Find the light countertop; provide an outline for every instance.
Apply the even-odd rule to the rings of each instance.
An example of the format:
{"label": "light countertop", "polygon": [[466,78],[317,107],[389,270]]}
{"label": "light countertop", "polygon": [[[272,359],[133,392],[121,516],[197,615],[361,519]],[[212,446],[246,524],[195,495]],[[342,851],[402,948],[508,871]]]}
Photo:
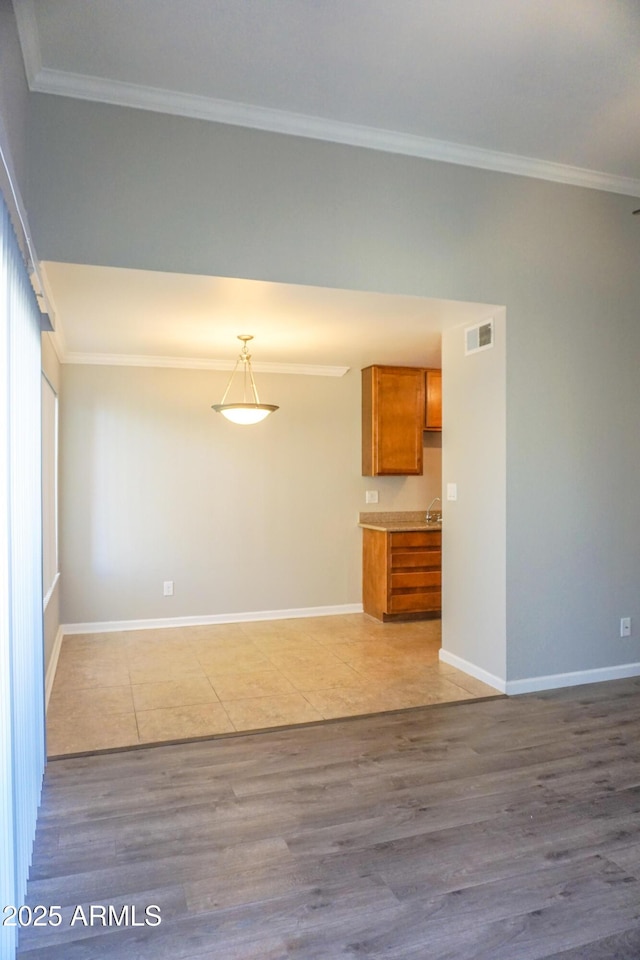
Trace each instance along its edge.
{"label": "light countertop", "polygon": [[427,509],[419,511],[375,512],[359,513],[359,527],[389,532],[407,532],[440,531],[443,523],[439,522],[427,523],[425,519]]}

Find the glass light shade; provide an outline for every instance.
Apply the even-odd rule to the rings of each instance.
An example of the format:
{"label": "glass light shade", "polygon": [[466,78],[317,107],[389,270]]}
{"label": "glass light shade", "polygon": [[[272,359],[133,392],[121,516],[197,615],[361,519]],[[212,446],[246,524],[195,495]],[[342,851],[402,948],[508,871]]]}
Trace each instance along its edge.
{"label": "glass light shade", "polygon": [[237,424],[246,425],[257,423],[263,420],[271,413],[278,409],[276,405],[252,403],[237,403],[233,404],[221,404],[213,405],[212,409],[222,414],[227,419]]}

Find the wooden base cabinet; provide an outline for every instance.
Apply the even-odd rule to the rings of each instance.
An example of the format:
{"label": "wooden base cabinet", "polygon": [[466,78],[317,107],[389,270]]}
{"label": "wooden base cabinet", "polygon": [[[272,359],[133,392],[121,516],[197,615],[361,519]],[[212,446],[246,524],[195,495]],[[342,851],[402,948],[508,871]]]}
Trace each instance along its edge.
{"label": "wooden base cabinet", "polygon": [[441,610],[441,531],[393,532],[363,528],[363,602],[364,612],[382,621],[397,619],[416,619],[439,615]]}

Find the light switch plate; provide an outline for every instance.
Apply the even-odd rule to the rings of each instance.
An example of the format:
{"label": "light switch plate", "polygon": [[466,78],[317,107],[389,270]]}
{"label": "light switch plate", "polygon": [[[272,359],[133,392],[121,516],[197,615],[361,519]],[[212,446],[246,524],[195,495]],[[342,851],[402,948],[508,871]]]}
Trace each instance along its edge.
{"label": "light switch plate", "polygon": [[365,493],[365,502],[368,504],[378,503],[379,497],[377,490],[367,490]]}
{"label": "light switch plate", "polygon": [[457,483],[447,483],[447,501],[457,501]]}

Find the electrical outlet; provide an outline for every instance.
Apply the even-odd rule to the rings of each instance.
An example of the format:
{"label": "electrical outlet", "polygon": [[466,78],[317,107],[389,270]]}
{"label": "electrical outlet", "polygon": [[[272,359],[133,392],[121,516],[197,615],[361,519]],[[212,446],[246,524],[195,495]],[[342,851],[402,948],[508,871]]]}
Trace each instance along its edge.
{"label": "electrical outlet", "polygon": [[626,617],[620,619],[620,637],[627,637],[631,636],[631,617]]}
{"label": "electrical outlet", "polygon": [[453,483],[449,482],[451,483],[447,483],[447,501],[457,501],[457,483]]}
{"label": "electrical outlet", "polygon": [[379,498],[377,490],[367,490],[365,493],[365,503],[369,504],[378,503]]}
{"label": "electrical outlet", "polygon": [[163,595],[166,597],[173,596],[174,590],[174,581],[164,581],[163,586]]}

